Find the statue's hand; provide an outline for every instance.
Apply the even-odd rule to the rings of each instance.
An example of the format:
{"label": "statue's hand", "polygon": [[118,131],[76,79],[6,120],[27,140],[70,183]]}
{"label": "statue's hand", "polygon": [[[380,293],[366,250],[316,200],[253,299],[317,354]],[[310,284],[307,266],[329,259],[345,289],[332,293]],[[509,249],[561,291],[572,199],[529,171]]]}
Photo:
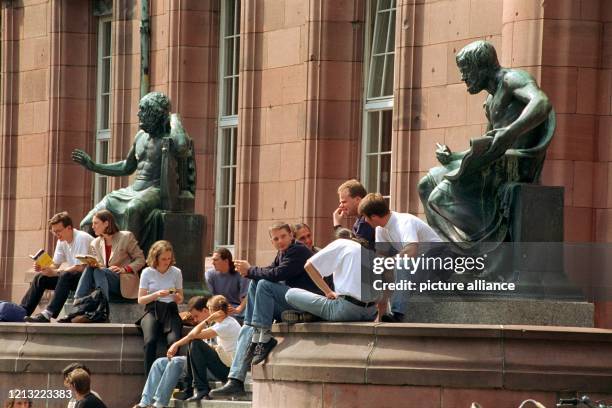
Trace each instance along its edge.
{"label": "statue's hand", "polygon": [[435,152],[438,160],[442,165],[446,165],[450,163],[452,159],[452,153],[448,146],[436,143],[437,148]]}
{"label": "statue's hand", "polygon": [[80,164],[89,170],[93,170],[93,162],[90,156],[85,152],[79,149],[75,149],[71,154],[72,160]]}

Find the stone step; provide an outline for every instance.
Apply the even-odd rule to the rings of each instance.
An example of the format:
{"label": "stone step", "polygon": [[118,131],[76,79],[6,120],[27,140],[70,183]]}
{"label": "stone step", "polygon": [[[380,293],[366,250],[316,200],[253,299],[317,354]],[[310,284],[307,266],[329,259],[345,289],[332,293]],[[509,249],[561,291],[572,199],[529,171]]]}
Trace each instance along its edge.
{"label": "stone step", "polygon": [[170,400],[170,407],[177,408],[239,408],[250,408],[252,405],[251,401],[241,401],[219,400],[210,400],[200,401],[199,404],[196,402],[187,402],[176,400]]}

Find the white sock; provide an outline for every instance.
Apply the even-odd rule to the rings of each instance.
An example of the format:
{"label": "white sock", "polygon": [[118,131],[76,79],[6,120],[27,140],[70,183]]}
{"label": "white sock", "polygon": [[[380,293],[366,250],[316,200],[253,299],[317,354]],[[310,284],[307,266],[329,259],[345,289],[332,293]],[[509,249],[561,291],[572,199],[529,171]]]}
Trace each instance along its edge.
{"label": "white sock", "polygon": [[45,316],[48,320],[51,320],[52,316],[52,313],[49,311],[45,309],[41,314]]}

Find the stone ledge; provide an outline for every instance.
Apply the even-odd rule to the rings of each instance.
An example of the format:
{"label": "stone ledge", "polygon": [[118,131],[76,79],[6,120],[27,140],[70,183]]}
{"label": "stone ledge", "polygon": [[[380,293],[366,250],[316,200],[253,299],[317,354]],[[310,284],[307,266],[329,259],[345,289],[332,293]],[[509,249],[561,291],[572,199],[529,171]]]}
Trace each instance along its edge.
{"label": "stone ledge", "polygon": [[612,392],[612,368],[608,363],[612,358],[612,330],[566,327],[485,325],[352,323],[312,323],[289,326],[285,324],[274,325],[273,330],[282,340],[270,356],[267,363],[253,367],[256,393],[257,381],[359,384],[429,386],[464,388],[553,391],[566,390],[579,390],[587,392]]}

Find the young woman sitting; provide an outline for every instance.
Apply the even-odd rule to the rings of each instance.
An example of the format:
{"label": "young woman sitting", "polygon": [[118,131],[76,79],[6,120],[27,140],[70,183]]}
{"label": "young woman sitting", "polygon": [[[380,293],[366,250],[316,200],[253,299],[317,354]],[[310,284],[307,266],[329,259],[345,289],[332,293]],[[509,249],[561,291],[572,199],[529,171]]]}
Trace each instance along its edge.
{"label": "young woman sitting", "polygon": [[177,305],[183,302],[183,283],[181,270],[174,265],[175,259],[173,248],[169,241],[162,240],[156,242],[151,246],[147,258],[148,267],[144,269],[141,275],[138,296],[138,303],[145,305],[145,315],[137,322],[142,330],[144,341],[144,355],[145,373],[147,376],[156,357],[157,343],[163,336],[169,345],[181,338],[182,324]]}
{"label": "young woman sitting", "polygon": [[[210,390],[208,382],[207,371],[211,372],[219,381],[226,382],[236,347],[236,343],[241,326],[235,319],[228,314],[230,306],[226,298],[220,294],[212,297],[207,303],[210,315],[207,319],[200,323],[185,337],[172,345],[168,351],[168,358],[174,357],[181,346],[189,344],[187,372],[187,381],[192,380],[194,395],[186,401],[198,401],[204,399],[210,399],[209,394]],[[204,340],[217,338],[217,346],[210,346]],[[211,322],[215,322],[209,329],[207,325]]]}

